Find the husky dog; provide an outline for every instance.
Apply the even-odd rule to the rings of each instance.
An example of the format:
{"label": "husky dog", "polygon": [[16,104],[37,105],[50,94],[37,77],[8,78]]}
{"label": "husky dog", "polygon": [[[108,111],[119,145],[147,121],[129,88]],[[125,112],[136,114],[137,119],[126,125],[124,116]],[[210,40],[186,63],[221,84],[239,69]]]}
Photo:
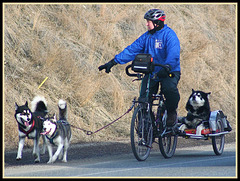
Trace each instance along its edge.
{"label": "husky dog", "polygon": [[201,131],[204,127],[204,125],[202,123],[203,120],[209,120],[210,113],[211,113],[210,109],[209,100],[208,101],[209,95],[212,93],[207,93],[200,91],[196,91],[193,89],[192,88],[192,93],[190,96],[186,105],[186,109],[188,112],[187,117],[185,117],[180,121],[183,123],[180,127],[179,130],[183,131],[188,128],[192,129],[196,129],[196,133],[197,135],[201,135]]}
{"label": "husky dog", "polygon": [[[46,119],[43,124],[43,130],[44,132],[40,134],[46,135],[49,155],[49,161],[46,163],[53,163],[55,162],[57,158],[62,159],[63,162],[67,162],[67,150],[69,146],[71,137],[71,132],[70,125],[67,121],[67,105],[65,101],[63,100],[59,100],[58,104],[59,112],[59,120],[56,119],[55,113],[53,117],[46,118]],[[53,144],[57,146],[57,150],[53,156],[52,149]]]}
{"label": "husky dog", "polygon": [[[31,103],[31,111],[28,106],[28,102],[26,101],[25,105],[19,106],[15,101],[15,118],[18,124],[19,136],[19,142],[18,151],[17,155],[16,160],[21,160],[22,158],[22,152],[24,145],[25,137],[27,137],[34,140],[33,156],[35,157],[35,163],[40,162],[39,139],[42,128],[44,122],[40,119],[45,117],[48,111],[47,108],[47,103],[44,97],[38,96],[36,96]],[[43,152],[45,152],[45,141],[43,137],[43,148]]]}

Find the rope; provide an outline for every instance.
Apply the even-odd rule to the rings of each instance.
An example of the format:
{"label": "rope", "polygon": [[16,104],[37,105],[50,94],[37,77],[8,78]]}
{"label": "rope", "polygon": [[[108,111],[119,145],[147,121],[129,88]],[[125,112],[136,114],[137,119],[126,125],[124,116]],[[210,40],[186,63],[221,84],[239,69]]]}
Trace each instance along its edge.
{"label": "rope", "polygon": [[134,98],[132,106],[126,111],[128,112],[126,112],[122,115],[113,121],[99,129],[93,132],[88,130],[86,130],[82,128],[77,127],[71,124],[69,125],[72,126],[74,128],[75,128],[82,131],[86,133],[86,135],[91,135],[96,133],[106,128],[117,121],[130,112],[133,108],[135,104],[135,98]]}

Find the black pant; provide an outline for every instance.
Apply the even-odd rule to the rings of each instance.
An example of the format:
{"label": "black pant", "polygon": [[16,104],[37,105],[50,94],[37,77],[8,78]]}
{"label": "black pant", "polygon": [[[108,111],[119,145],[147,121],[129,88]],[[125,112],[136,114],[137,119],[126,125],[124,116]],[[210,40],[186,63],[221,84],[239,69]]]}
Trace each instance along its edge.
{"label": "black pant", "polygon": [[[149,94],[149,100],[151,100],[152,93],[153,94],[157,94],[159,87],[159,82],[161,85],[161,90],[164,95],[165,99],[166,97],[166,103],[165,101],[166,108],[168,111],[172,111],[177,109],[180,98],[180,95],[177,86],[180,79],[181,72],[173,72],[175,76],[171,78],[170,77],[162,78],[161,78],[160,82],[150,79]],[[146,96],[147,85],[148,75],[147,75],[143,78],[142,82],[140,96],[140,98],[145,98]]]}

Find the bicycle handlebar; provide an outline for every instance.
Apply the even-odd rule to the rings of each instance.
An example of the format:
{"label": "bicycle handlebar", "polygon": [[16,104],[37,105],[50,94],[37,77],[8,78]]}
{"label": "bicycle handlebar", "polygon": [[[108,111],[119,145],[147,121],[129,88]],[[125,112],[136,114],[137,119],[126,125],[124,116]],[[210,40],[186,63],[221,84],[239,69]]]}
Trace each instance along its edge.
{"label": "bicycle handlebar", "polygon": [[129,73],[129,69],[130,67],[131,69],[132,65],[128,65],[125,70],[126,70],[126,74],[131,77],[138,77],[139,74],[133,74]]}
{"label": "bicycle handlebar", "polygon": [[[129,68],[133,67],[131,66],[133,65],[128,65],[125,70],[126,70],[126,74],[131,77],[137,77],[139,78],[143,75],[141,73],[133,74],[129,72]],[[164,68],[168,73],[169,78],[170,77],[174,77],[174,74],[173,74],[169,72],[168,71],[168,67],[166,65],[160,64],[154,64],[154,66],[160,66]]]}

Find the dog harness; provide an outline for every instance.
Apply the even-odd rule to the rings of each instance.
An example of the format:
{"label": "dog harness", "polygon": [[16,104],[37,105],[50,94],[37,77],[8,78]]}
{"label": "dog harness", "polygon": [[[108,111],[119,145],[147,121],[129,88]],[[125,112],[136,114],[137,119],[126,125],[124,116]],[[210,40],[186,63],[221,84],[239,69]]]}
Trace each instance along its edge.
{"label": "dog harness", "polygon": [[33,118],[33,122],[32,125],[28,131],[25,131],[22,126],[22,125],[19,124],[19,130],[25,134],[26,134],[27,137],[28,135],[28,134],[32,132],[34,128],[35,124],[35,120]]}
{"label": "dog harness", "polygon": [[48,137],[46,134],[46,137],[49,141],[51,144],[55,145],[53,141],[55,137],[59,135],[59,129],[58,131],[59,126],[64,125],[71,125],[65,120],[58,120],[56,126],[57,126],[55,131],[51,137]]}
{"label": "dog harness", "polygon": [[56,132],[57,128],[51,137],[48,137],[46,134],[46,138],[50,141],[51,144],[55,145],[53,141],[54,139],[58,134],[57,135],[58,131],[57,130]]}

